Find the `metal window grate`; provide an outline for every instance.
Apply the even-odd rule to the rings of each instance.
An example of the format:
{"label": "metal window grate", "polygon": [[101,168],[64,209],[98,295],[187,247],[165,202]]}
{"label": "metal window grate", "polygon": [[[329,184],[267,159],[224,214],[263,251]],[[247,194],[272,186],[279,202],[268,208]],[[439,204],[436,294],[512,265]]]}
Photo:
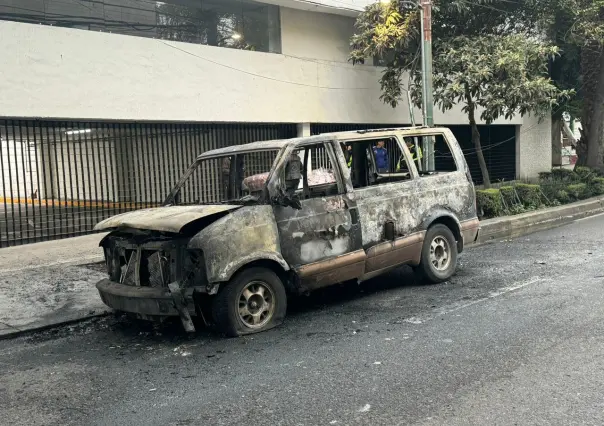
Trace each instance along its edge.
{"label": "metal window grate", "polygon": [[[168,193],[199,154],[211,149],[263,140],[290,138],[296,136],[296,124],[140,123],[24,120],[0,118],[0,247],[75,236],[90,233],[97,222],[113,215],[136,209],[160,205]],[[210,195],[217,193],[220,181],[208,175],[210,184],[203,187]],[[201,182],[196,182],[192,194],[199,194],[202,189]]]}

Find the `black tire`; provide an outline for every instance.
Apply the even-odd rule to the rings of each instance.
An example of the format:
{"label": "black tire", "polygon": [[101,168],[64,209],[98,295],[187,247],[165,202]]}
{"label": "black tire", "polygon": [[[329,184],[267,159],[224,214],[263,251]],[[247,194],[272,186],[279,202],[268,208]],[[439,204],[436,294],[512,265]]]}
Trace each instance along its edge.
{"label": "black tire", "polygon": [[[231,337],[236,337],[265,331],[280,325],[285,317],[287,306],[287,295],[283,284],[279,277],[270,269],[259,267],[255,267],[238,272],[219,292],[212,301],[212,313],[214,321],[218,330]],[[271,298],[272,307],[265,317],[261,316],[264,311],[258,314],[264,307],[264,303],[268,304],[266,294]],[[244,303],[242,307],[249,315],[240,315],[240,302]],[[253,310],[259,303],[263,303],[263,307]],[[252,295],[248,298],[244,293],[245,289]],[[258,318],[258,324],[251,324]],[[259,287],[264,287],[261,293]],[[257,288],[257,292],[251,291]]]}
{"label": "black tire", "polygon": [[[444,282],[451,278],[456,271],[458,254],[456,240],[452,231],[446,225],[440,224],[436,224],[429,228],[426,234],[422,249],[420,264],[415,269],[419,279],[424,282],[434,284]],[[447,249],[449,258],[448,263],[440,268],[436,266],[433,262],[438,256],[432,256],[432,247],[433,241],[436,245],[436,241],[441,244],[436,247],[441,247],[444,245],[448,245]],[[436,260],[438,264],[441,260]]]}

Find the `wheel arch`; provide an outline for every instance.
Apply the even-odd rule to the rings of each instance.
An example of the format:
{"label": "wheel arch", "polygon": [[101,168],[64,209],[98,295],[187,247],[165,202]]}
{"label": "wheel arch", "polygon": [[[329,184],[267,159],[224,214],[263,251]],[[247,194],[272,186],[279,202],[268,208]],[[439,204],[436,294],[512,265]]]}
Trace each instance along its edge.
{"label": "wheel arch", "polygon": [[279,275],[280,277],[290,271],[290,267],[280,254],[263,252],[264,253],[256,253],[243,257],[236,262],[229,265],[216,277],[218,282],[226,282],[232,279],[237,274],[244,270],[255,266],[260,267],[266,267]]}
{"label": "wheel arch", "polygon": [[458,254],[463,251],[463,237],[461,231],[461,224],[455,215],[450,212],[443,209],[439,209],[430,213],[423,221],[424,226],[422,228],[426,230],[426,231],[438,223],[448,227],[456,238]]}

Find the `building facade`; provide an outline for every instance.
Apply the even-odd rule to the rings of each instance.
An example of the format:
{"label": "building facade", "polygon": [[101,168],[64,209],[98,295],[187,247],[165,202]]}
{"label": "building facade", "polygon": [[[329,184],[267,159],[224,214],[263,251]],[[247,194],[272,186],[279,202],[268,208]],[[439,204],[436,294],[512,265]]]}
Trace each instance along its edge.
{"label": "building facade", "polygon": [[[0,189],[0,240],[37,240],[42,228],[60,227],[55,236],[87,233],[98,216],[159,201],[195,156],[208,149],[229,144],[339,130],[411,124],[407,105],[394,109],[380,102],[380,68],[371,65],[353,66],[348,62],[349,44],[356,16],[370,0],[265,0],[0,0],[0,50],[3,54],[0,84],[0,130],[3,185]],[[494,180],[531,177],[551,167],[551,125],[526,116],[481,127],[487,160]],[[452,127],[462,144],[477,183],[480,175],[461,105],[448,112],[435,111],[435,123]],[[51,207],[56,215],[42,226],[37,216]],[[22,218],[17,227],[13,216]],[[25,219],[26,208],[32,216]]]}

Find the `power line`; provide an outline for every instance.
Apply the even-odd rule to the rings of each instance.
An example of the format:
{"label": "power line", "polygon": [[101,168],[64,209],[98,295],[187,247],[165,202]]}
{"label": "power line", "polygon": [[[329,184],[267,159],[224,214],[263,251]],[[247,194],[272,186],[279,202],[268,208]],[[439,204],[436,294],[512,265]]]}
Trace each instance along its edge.
{"label": "power line", "polygon": [[375,90],[371,87],[336,87],[315,85],[279,79],[247,71],[203,57],[168,43],[162,40],[159,41],[169,47],[189,55],[225,68],[255,77],[277,82],[299,86],[317,88],[329,90]]}

